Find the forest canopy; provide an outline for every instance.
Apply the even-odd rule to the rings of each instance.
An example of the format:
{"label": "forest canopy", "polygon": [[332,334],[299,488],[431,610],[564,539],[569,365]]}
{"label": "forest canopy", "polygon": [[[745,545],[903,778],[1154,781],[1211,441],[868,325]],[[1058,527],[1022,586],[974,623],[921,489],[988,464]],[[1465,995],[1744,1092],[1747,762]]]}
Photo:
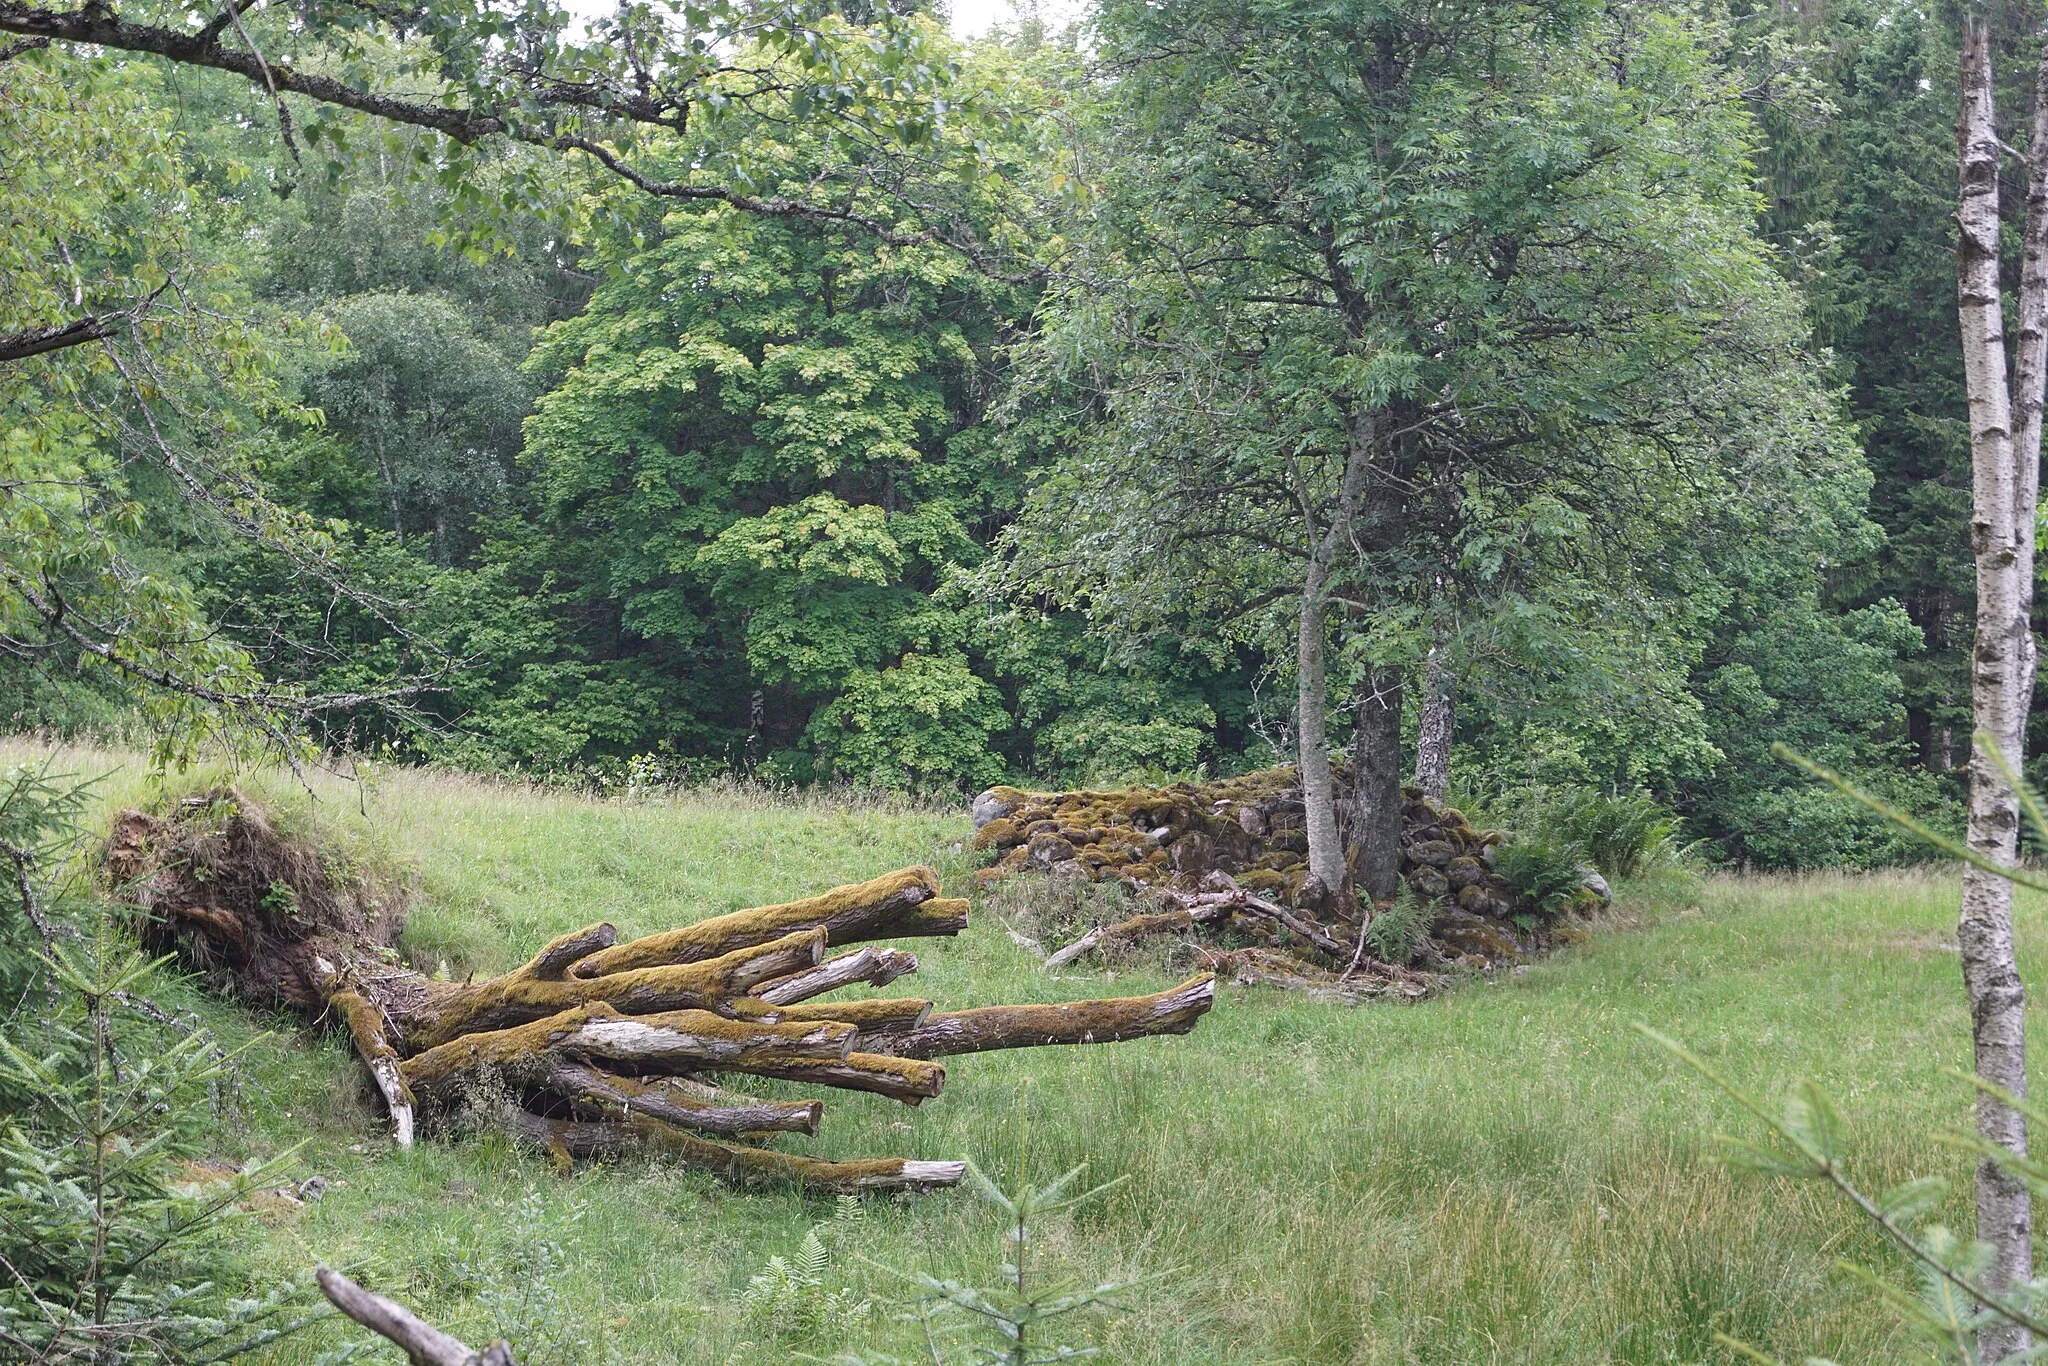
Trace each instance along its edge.
{"label": "forest canopy", "polygon": [[937,792],[1154,781],[1301,763],[1317,876],[1389,896],[1393,868],[1344,856],[1315,806],[1397,811],[1404,783],[1492,804],[1564,786],[1649,794],[1720,858],[1769,867],[1900,861],[1913,849],[1769,757],[1779,739],[1937,823],[1953,824],[1967,744],[1968,448],[1951,301],[1953,36],[1918,11],[1858,0],[1817,10],[1366,0],[1108,2],[1070,31],[1027,18],[965,42],[918,5],[628,5],[600,20],[545,6],[55,7],[0,4],[0,697],[7,725],[66,733],[146,731],[168,759],[214,728],[393,758],[604,784],[721,775]]}

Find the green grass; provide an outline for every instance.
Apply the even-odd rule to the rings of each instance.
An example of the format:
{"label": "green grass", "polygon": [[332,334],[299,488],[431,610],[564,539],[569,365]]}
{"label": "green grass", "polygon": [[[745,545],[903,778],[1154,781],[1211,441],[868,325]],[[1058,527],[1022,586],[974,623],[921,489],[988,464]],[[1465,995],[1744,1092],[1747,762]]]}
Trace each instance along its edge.
{"label": "green grass", "polygon": [[[1529,970],[1413,1006],[1330,1008],[1261,989],[1229,989],[1193,1036],[1104,1047],[1031,1050],[953,1059],[944,1098],[913,1111],[868,1096],[829,1093],[824,1133],[788,1146],[822,1155],[969,1156],[1000,1179],[1042,1180],[1080,1161],[1123,1186],[1046,1233],[1051,1257],[1090,1279],[1178,1268],[1098,1330],[1112,1362],[1580,1363],[1724,1360],[1711,1335],[1729,1331],[1794,1360],[1809,1352],[1855,1363],[1913,1359],[1889,1317],[1832,1268],[1838,1258],[1896,1264],[1820,1190],[1725,1171],[1711,1156],[1712,1131],[1754,1132],[1731,1107],[1629,1029],[1646,1020],[1767,1093],[1807,1074],[1829,1086],[1851,1117],[1854,1170],[1874,1188],[1922,1171],[1955,1176],[1959,1220],[1968,1162],[1932,1135],[1968,1121],[1968,1095],[1939,1069],[1968,1060],[1954,937],[1955,879],[1941,873],[1709,880],[1694,904],[1625,896],[1621,922]],[[624,1362],[757,1363],[788,1361],[793,1347],[760,1340],[739,1309],[747,1278],[830,1210],[787,1193],[737,1194],[691,1173],[641,1162],[558,1173],[486,1134],[391,1152],[365,1086],[340,1044],[297,1023],[211,1006],[223,1032],[279,1031],[254,1054],[221,1150],[231,1157],[310,1137],[304,1164],[333,1183],[323,1202],[243,1228],[239,1255],[253,1273],[300,1272],[317,1259],[346,1269],[478,1342],[491,1334],[483,1295],[521,1284],[521,1205],[531,1194],[563,1259],[549,1299]],[[966,887],[965,816],[887,804],[781,799],[740,790],[639,801],[598,801],[432,774],[390,772],[365,792],[321,784],[323,816],[418,869],[421,890],[407,946],[420,960],[488,971],[514,963],[553,934],[603,917],[629,935],[926,860]],[[948,1006],[1152,990],[1169,980],[1157,967],[1053,981],[985,914],[960,940],[922,942],[915,990]],[[876,1263],[992,1280],[996,1237],[985,1208],[961,1192],[873,1203],[865,1243]],[[2023,968],[2036,981],[2048,947],[2040,898],[2020,907]],[[146,797],[150,783],[130,768],[106,784],[108,805]],[[854,1263],[839,1274],[869,1294],[891,1293],[882,1272]],[[887,1315],[877,1314],[865,1345],[908,1347]],[[267,775],[256,785],[280,802],[301,800]],[[310,1341],[278,1353],[278,1362],[310,1362]],[[853,1343],[794,1344],[823,1356]]]}

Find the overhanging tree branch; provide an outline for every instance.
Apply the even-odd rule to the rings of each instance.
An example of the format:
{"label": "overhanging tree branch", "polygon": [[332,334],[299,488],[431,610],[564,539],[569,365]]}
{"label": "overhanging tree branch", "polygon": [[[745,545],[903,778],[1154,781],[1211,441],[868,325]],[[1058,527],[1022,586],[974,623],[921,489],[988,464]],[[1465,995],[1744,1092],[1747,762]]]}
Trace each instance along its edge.
{"label": "overhanging tree branch", "polygon": [[29,329],[0,335],[0,362],[24,359],[107,338],[115,333],[115,323],[92,314],[66,323]]}
{"label": "overhanging tree branch", "polygon": [[[531,65],[514,70],[501,103],[448,103],[376,91],[264,56],[253,47],[232,48],[219,41],[230,22],[242,29],[235,6],[201,29],[190,31],[126,20],[104,0],[92,0],[77,9],[54,9],[17,0],[0,0],[0,33],[20,34],[29,45],[76,44],[139,54],[241,76],[276,101],[288,142],[291,134],[282,96],[289,93],[323,104],[438,133],[466,147],[496,136],[551,151],[579,151],[644,193],[661,198],[723,203],[747,212],[854,227],[895,246],[940,245],[964,252],[983,272],[995,269],[983,246],[965,232],[924,229],[909,231],[843,204],[821,204],[779,195],[752,195],[726,185],[663,180],[633,168],[576,116],[627,126],[683,132],[697,101],[710,95],[707,79],[736,73],[752,75],[770,90],[764,74],[730,66],[706,66],[680,85],[643,78],[624,86],[602,78],[565,79]],[[377,15],[402,30],[401,16]]]}
{"label": "overhanging tree branch", "polygon": [[[276,89],[392,121],[434,130],[464,144],[507,131],[507,123],[495,115],[461,107],[446,107],[363,90],[333,78],[305,73],[285,63],[265,63],[252,53],[227,48],[207,29],[192,34],[169,28],[125,21],[110,7],[96,0],[77,10],[51,10],[10,0],[0,0],[0,31],[48,41],[87,45],[161,57],[172,62],[230,72],[261,86],[274,83]],[[564,94],[566,102],[579,102]]]}

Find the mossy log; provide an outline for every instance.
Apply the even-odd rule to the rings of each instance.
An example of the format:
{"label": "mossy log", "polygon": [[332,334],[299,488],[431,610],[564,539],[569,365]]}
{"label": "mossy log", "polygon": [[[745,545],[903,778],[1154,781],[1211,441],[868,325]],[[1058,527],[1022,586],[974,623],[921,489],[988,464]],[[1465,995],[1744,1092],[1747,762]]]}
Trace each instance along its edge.
{"label": "mossy log", "polygon": [[709,1170],[737,1184],[796,1183],[817,1194],[837,1195],[889,1190],[922,1190],[955,1185],[964,1177],[965,1162],[904,1159],[827,1160],[700,1139],[642,1115],[617,1123],[590,1123],[550,1119],[515,1109],[508,1111],[507,1124],[523,1138],[567,1158],[613,1158],[637,1152],[679,1158],[689,1165]]}
{"label": "mossy log", "polygon": [[1177,933],[1228,918],[1232,908],[1220,905],[1215,907],[1181,908],[1160,912],[1141,913],[1123,921],[1096,927],[1046,958],[1042,966],[1045,971],[1055,971],[1086,955],[1119,943],[1132,943],[1158,935]]}
{"label": "mossy log", "polygon": [[717,1010],[726,1002],[749,995],[753,987],[819,963],[826,942],[822,930],[804,930],[698,962],[624,969],[600,976],[568,977],[569,952],[613,937],[612,926],[600,925],[554,941],[529,963],[501,977],[460,985],[430,983],[417,998],[403,1001],[393,1023],[415,1048],[429,1048],[462,1036],[548,1018],[576,1006],[603,1002],[628,1015],[694,1009]]}
{"label": "mossy log", "polygon": [[897,1057],[922,1059],[1009,1048],[1114,1042],[1152,1035],[1187,1033],[1214,1002],[1215,976],[1204,973],[1166,991],[1147,996],[1041,1005],[993,1006],[932,1015],[922,1023],[906,1029],[867,1036],[871,1045]]}
{"label": "mossy log", "polygon": [[946,1069],[931,1062],[897,1056],[854,1052],[839,1060],[792,1060],[753,1067],[753,1074],[805,1084],[868,1092],[915,1106],[942,1093]]}
{"label": "mossy log", "polygon": [[822,1118],[822,1102],[811,1100],[790,1102],[758,1099],[721,1091],[719,1099],[705,1099],[680,1088],[671,1077],[646,1078],[612,1073],[579,1061],[565,1061],[549,1069],[542,1080],[547,1089],[565,1098],[578,1116],[595,1120],[620,1119],[635,1112],[698,1133],[735,1136],[756,1133],[783,1132],[816,1133]]}
{"label": "mossy log", "polygon": [[870,1030],[893,1028],[905,1028],[921,1024],[934,1009],[931,1001],[913,998],[879,998],[870,1000],[843,1002],[821,1002],[778,1008],[774,1011],[784,1021],[830,1020],[857,1024],[862,1030],[861,1040],[866,1041]]}
{"label": "mossy log", "polygon": [[[905,1160],[827,1161],[726,1140],[816,1134],[823,1114],[818,1099],[766,1100],[703,1085],[704,1074],[748,1075],[874,1093],[913,1106],[942,1093],[947,1072],[931,1058],[996,1048],[1105,1042],[1188,1031],[1213,1002],[1213,978],[1202,976],[1156,996],[934,1013],[931,1001],[907,997],[835,1002],[817,999],[853,984],[881,985],[918,971],[917,955],[868,940],[955,935],[967,926],[968,902],[940,897],[939,877],[927,867],[908,868],[798,901],[734,912],[621,943],[611,924],[591,925],[551,941],[524,964],[496,978],[442,982],[403,966],[395,948],[403,897],[363,876],[340,878],[317,844],[275,831],[262,811],[226,789],[159,814],[124,812],[106,853],[109,878],[145,916],[144,935],[253,1001],[291,1004],[344,1027],[385,1103],[399,1144],[413,1142],[414,1114],[472,1110],[565,1161],[640,1153],[671,1158],[741,1183],[791,1181],[817,1193],[927,1189],[960,1181],[961,1163]],[[828,958],[828,948],[862,945]]]}
{"label": "mossy log", "polygon": [[[833,945],[920,933],[896,928],[910,914],[939,896],[939,880],[931,869],[921,866],[904,869],[800,901],[734,912],[618,945],[603,947],[577,962],[571,970],[578,978],[596,978],[630,969],[695,963],[801,931],[823,930]],[[957,933],[965,924],[963,902],[959,923],[934,933]]]}
{"label": "mossy log", "polygon": [[514,1082],[525,1082],[574,1058],[640,1075],[663,1075],[710,1070],[752,1071],[757,1066],[800,1060],[844,1060],[860,1027],[848,1023],[825,1021],[778,1023],[728,1019],[707,1011],[691,1010],[629,1017],[602,1001],[513,1028],[466,1035],[415,1055],[400,1065],[401,1076],[413,1093],[445,1092],[487,1073]]}

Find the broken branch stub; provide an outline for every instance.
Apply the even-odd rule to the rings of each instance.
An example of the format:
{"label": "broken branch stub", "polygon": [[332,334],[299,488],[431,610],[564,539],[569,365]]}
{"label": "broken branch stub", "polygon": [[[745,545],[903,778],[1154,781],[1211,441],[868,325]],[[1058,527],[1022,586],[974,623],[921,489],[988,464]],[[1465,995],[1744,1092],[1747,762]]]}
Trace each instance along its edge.
{"label": "broken branch stub", "polygon": [[417,1366],[517,1366],[508,1345],[501,1340],[493,1342],[480,1352],[421,1319],[397,1302],[369,1291],[346,1276],[320,1265],[314,1273],[321,1292],[341,1313],[401,1348]]}
{"label": "broken branch stub", "polygon": [[879,986],[917,972],[919,965],[916,955],[900,950],[870,945],[818,964],[814,967],[766,982],[754,990],[755,997],[774,1005],[795,1004],[858,982]]}
{"label": "broken branch stub", "polygon": [[[792,1182],[819,1193],[930,1189],[958,1183],[963,1164],[903,1159],[829,1161],[758,1146],[782,1133],[816,1134],[824,1108],[818,1099],[766,1100],[701,1085],[700,1074],[727,1072],[872,1093],[913,1105],[941,1094],[947,1074],[932,1058],[997,1048],[1106,1042],[1187,1031],[1213,1002],[1213,979],[1202,976],[1156,996],[933,1013],[932,1002],[908,997],[839,1002],[818,999],[853,984],[882,985],[918,970],[917,955],[870,940],[956,935],[968,925],[968,902],[944,898],[931,868],[907,868],[801,900],[736,912],[620,943],[613,925],[595,924],[552,940],[524,964],[500,976],[454,984],[403,967],[395,951],[405,897],[301,836],[284,835],[233,789],[219,789],[160,813],[124,812],[106,853],[110,878],[146,916],[144,935],[254,1002],[286,1003],[344,1026],[390,1112],[397,1141],[411,1142],[414,1116],[469,1109],[563,1160],[641,1153],[676,1160],[737,1183]],[[827,958],[828,946],[863,945]]]}

